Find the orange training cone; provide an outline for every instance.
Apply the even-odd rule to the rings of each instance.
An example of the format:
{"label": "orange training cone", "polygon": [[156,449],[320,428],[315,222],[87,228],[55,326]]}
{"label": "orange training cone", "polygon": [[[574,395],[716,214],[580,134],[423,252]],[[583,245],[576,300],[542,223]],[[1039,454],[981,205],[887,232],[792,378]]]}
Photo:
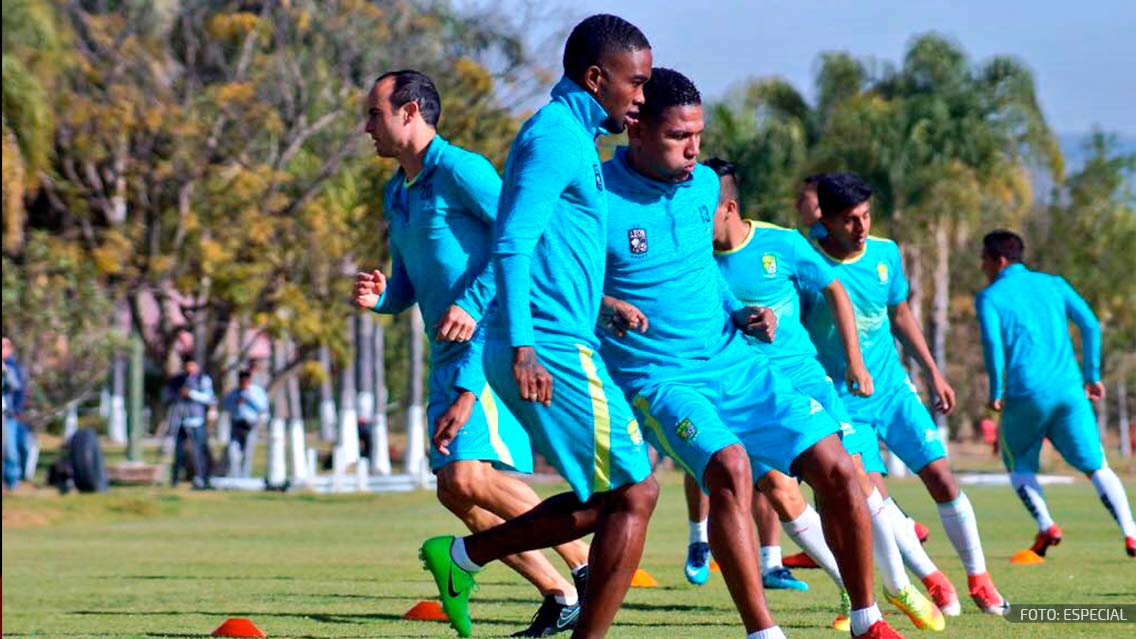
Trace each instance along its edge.
{"label": "orange training cone", "polygon": [[631,583],[631,587],[640,588],[652,588],[660,586],[657,580],[646,571],[642,569],[637,569],[633,576]]}
{"label": "orange training cone", "polygon": [[422,621],[440,621],[444,622],[448,621],[448,616],[446,615],[439,602],[432,600],[424,600],[417,603],[403,615],[403,619]]}
{"label": "orange training cone", "polygon": [[716,560],[711,559],[709,566],[709,571],[713,573],[720,572],[720,567]]}
{"label": "orange training cone", "polygon": [[266,638],[267,634],[248,618],[229,618],[211,633],[213,637]]}
{"label": "orange training cone", "polygon": [[1026,549],[1016,552],[1010,559],[1011,563],[1019,565],[1034,565],[1043,563],[1046,560],[1031,549]]}

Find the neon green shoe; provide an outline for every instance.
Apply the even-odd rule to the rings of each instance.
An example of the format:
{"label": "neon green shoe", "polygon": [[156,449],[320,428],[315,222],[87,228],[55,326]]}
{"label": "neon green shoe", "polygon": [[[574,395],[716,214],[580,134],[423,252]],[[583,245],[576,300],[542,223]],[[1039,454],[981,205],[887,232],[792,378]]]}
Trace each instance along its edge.
{"label": "neon green shoe", "polygon": [[451,626],[455,629],[460,637],[471,637],[472,624],[468,605],[470,595],[476,586],[474,576],[454,563],[451,557],[450,548],[455,538],[451,536],[440,536],[427,539],[420,548],[419,557],[423,562],[425,569],[432,573],[438,589],[443,609],[450,621]]}
{"label": "neon green shoe", "polygon": [[945,629],[945,618],[939,608],[932,602],[920,593],[911,583],[894,595],[884,590],[885,598],[907,616],[918,629],[930,630],[938,632]]}
{"label": "neon green shoe", "polygon": [[840,590],[840,612],[830,625],[831,628],[838,631],[847,633],[850,632],[850,625],[851,603],[850,598],[846,590]]}

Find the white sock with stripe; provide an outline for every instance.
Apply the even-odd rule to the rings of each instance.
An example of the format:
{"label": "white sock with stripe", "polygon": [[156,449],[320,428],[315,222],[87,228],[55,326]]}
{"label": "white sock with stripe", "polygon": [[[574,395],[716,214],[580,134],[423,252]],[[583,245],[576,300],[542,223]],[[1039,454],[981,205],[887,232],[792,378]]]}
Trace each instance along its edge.
{"label": "white sock with stripe", "polygon": [[1107,467],[1103,467],[1092,474],[1091,480],[1099,495],[1102,502],[1120,526],[1123,533],[1126,537],[1136,537],[1136,527],[1122,482],[1113,470]]}
{"label": "white sock with stripe", "polygon": [[830,577],[840,590],[844,590],[844,585],[835,558],[828,546],[824,536],[821,519],[817,512],[811,505],[807,505],[805,511],[794,520],[787,522],[782,522],[782,530],[815,561]]}
{"label": "white sock with stripe", "polygon": [[890,517],[878,489],[873,488],[867,499],[867,503],[871,520],[873,555],[880,572],[881,578],[888,593],[895,594],[910,585],[892,527]]}
{"label": "white sock with stripe", "polygon": [[904,562],[919,578],[923,579],[939,570],[927,553],[914,531],[914,522],[904,514],[891,497],[883,501],[889,516],[896,542]]}
{"label": "white sock with stripe", "polygon": [[957,498],[953,501],[938,505],[940,518],[948,537],[962,561],[969,576],[979,575],[986,572],[985,558],[978,530],[976,517],[971,504],[966,494],[960,491]]}
{"label": "white sock with stripe", "polygon": [[1046,532],[1055,523],[1049,513],[1043,491],[1035,473],[1027,473],[1011,472],[1010,477],[1011,485],[1029,513],[1033,516],[1040,532]]}

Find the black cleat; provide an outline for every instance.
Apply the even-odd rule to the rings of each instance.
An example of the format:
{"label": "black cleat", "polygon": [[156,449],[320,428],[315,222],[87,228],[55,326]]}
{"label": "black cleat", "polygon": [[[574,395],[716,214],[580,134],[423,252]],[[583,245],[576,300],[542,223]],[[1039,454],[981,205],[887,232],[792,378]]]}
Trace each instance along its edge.
{"label": "black cleat", "polygon": [[579,603],[570,606],[557,603],[554,595],[546,595],[541,606],[534,615],[528,628],[510,636],[515,637],[547,637],[561,632],[568,631],[575,627],[580,611]]}
{"label": "black cleat", "polygon": [[578,594],[578,597],[582,600],[586,593],[589,576],[589,567],[585,565],[572,572],[572,576],[573,582]]}

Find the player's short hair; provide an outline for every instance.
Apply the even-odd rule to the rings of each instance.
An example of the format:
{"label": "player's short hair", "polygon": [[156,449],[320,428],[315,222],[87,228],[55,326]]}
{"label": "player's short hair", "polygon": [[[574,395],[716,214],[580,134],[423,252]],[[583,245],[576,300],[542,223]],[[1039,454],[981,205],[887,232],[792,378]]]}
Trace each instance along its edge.
{"label": "player's short hair", "polygon": [[684,75],[672,69],[659,67],[652,69],[651,79],[644,85],[644,103],[639,110],[639,119],[643,121],[656,122],[665,110],[674,107],[701,105],[702,101],[700,93],[692,81]]}
{"label": "player's short hair", "polygon": [[585,71],[592,66],[599,66],[601,60],[610,55],[621,52],[651,49],[650,44],[645,35],[634,25],[620,17],[608,14],[597,14],[586,18],[574,27],[566,42],[563,57],[564,74],[571,78],[577,80],[581,79]]}
{"label": "player's short hair", "polygon": [[716,156],[712,156],[704,161],[703,163],[715,172],[720,178],[722,184],[719,201],[724,202],[730,200],[738,200],[740,195],[739,182],[737,175],[737,165]]}
{"label": "player's short hair", "polygon": [[821,179],[825,175],[822,173],[814,173],[816,174],[811,174],[804,177],[801,182],[802,188],[807,187],[811,187],[815,188]]}
{"label": "player's short hair", "polygon": [[242,381],[246,379],[251,379],[251,371],[248,369],[241,369],[238,374],[238,381]]}
{"label": "player's short hair", "polygon": [[817,185],[818,204],[821,211],[822,217],[833,217],[870,199],[873,192],[870,186],[856,175],[849,173],[828,173],[820,176]]}
{"label": "player's short hair", "polygon": [[441,115],[441,99],[438,91],[432,80],[427,75],[415,70],[406,69],[385,72],[376,79],[375,85],[388,78],[394,78],[394,85],[390,95],[389,102],[394,109],[398,109],[410,102],[416,102],[420,113],[424,121],[432,127],[436,127]]}
{"label": "player's short hair", "polygon": [[1025,248],[1021,237],[1009,230],[999,229],[987,234],[983,240],[983,254],[995,259],[1005,258],[1010,262],[1022,262]]}

